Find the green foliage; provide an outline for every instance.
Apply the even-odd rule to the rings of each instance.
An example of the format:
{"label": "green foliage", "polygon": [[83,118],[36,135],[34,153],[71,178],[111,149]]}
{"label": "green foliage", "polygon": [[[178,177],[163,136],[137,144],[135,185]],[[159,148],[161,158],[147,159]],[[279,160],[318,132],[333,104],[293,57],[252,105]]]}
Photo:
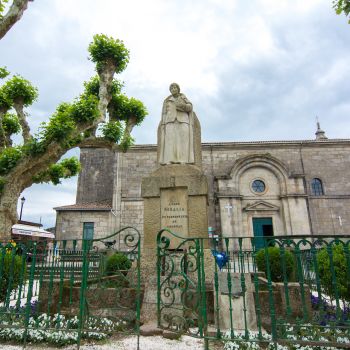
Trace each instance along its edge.
{"label": "green foliage", "polygon": [[[333,0],[333,7],[338,15],[339,15],[343,13],[347,16],[349,16],[350,12],[350,1],[348,0]],[[348,22],[350,25],[350,18]]]}
{"label": "green foliage", "polygon": [[[84,83],[85,90],[85,94],[94,96],[99,97],[99,88],[100,86],[99,81],[99,77],[97,76],[93,76],[89,81]],[[124,84],[116,79],[113,79],[111,86],[111,92],[112,96],[116,94],[120,94],[123,85]]]}
{"label": "green foliage", "polygon": [[47,146],[44,140],[41,140],[36,138],[32,138],[24,144],[22,148],[24,154],[31,156],[37,156],[42,154],[47,150]]}
{"label": "green foliage", "polygon": [[[284,280],[283,267],[282,263],[285,264],[286,276],[289,281],[293,278],[294,274],[295,266],[295,260],[293,254],[288,250],[284,250],[284,254],[279,247],[268,247],[267,252],[269,260],[269,264],[271,276],[271,280],[275,282],[280,282]],[[267,279],[267,274],[266,253],[265,248],[258,250],[256,256],[256,260],[257,266],[259,271],[263,271]]]}
{"label": "green foliage", "polygon": [[[4,79],[5,78],[10,74],[8,70],[7,71],[6,67],[0,67],[0,79]],[[0,3],[0,9],[1,7],[1,1]]]}
{"label": "green foliage", "polygon": [[108,112],[111,120],[126,120],[126,114],[128,107],[127,108],[128,102],[128,97],[122,94],[117,94],[112,96],[111,100],[108,106]]}
{"label": "green foliage", "polygon": [[55,164],[51,164],[47,170],[39,173],[32,178],[35,183],[40,183],[47,182],[51,181],[55,186],[61,183],[61,179],[65,179],[74,176],[78,174],[81,168],[79,161],[75,156],[71,158],[66,158],[59,162]]}
{"label": "green foliage", "polygon": [[123,132],[123,127],[120,121],[114,121],[116,122],[111,121],[109,122],[104,124],[102,128],[102,133],[105,139],[107,139],[109,141],[116,143],[118,143]]}
{"label": "green foliage", "polygon": [[6,93],[3,88],[4,87],[0,87],[0,110],[7,112],[11,107],[11,102],[8,97]]}
{"label": "green foliage", "polygon": [[115,253],[107,258],[105,270],[105,274],[108,275],[113,275],[117,273],[118,271],[122,271],[129,270],[132,264],[130,260],[127,257],[127,256],[121,253]]}
{"label": "green foliage", "polygon": [[22,278],[24,281],[26,270],[26,264],[21,255],[17,255],[11,250],[16,248],[14,248],[10,248],[6,251],[2,250],[0,253],[0,263],[2,266],[2,277],[0,283],[0,301],[4,300],[9,288],[11,293],[11,291],[17,288]]}
{"label": "green foliage", "polygon": [[98,98],[93,95],[87,95],[83,95],[72,104],[70,114],[71,118],[78,123],[91,122],[97,119],[99,115],[98,104]]}
{"label": "green foliage", "polygon": [[[34,182],[39,183],[52,181],[54,185],[60,183],[60,179],[76,175],[80,170],[80,165],[77,159],[70,160],[66,159],[56,164],[54,160],[48,165],[51,160],[40,161],[54,143],[58,143],[60,147],[59,154],[79,145],[84,139],[91,136],[95,137],[95,131],[100,117],[99,102],[100,76],[95,76],[84,84],[85,90],[83,94],[72,103],[63,103],[58,106],[55,112],[47,122],[41,124],[40,131],[34,136],[26,137],[23,146],[9,147],[12,142],[8,137],[20,131],[21,125],[17,116],[7,112],[17,104],[27,107],[33,103],[38,97],[37,89],[27,80],[17,74],[5,80],[4,84],[0,87],[0,110],[2,117],[3,136],[6,148],[2,148],[0,152],[0,191],[4,191],[4,187],[18,180],[5,177],[18,164],[21,159],[24,166],[33,160],[38,164],[35,168],[37,172],[32,178]],[[121,95],[122,83],[114,78],[108,92],[112,95],[114,118],[111,114],[109,122],[102,125],[101,129],[105,140],[115,143],[121,142],[121,149],[126,150],[133,142],[133,138],[125,131],[123,121],[132,121],[128,126],[140,123],[146,114],[146,110],[140,101]],[[129,52],[122,41],[101,34],[94,36],[93,40],[89,47],[90,59],[95,62],[98,73],[102,73],[103,68],[108,68],[110,73],[119,73],[125,69],[129,59]],[[9,73],[4,66],[0,71],[0,79],[7,77]],[[0,0],[0,5],[5,3]],[[26,183],[31,183],[29,178]],[[102,137],[96,135],[97,139]]]}
{"label": "green foliage", "polygon": [[119,146],[122,151],[125,152],[129,149],[130,146],[134,144],[134,138],[130,135],[125,135],[122,140]]}
{"label": "green foliage", "polygon": [[90,53],[90,59],[96,64],[98,73],[102,70],[104,66],[110,62],[114,64],[116,68],[116,73],[122,72],[126,67],[129,60],[129,52],[124,45],[123,41],[109,37],[103,34],[98,34],[93,37],[93,42],[91,42],[88,49]]}
{"label": "green foliage", "polygon": [[62,103],[57,107],[56,111],[47,124],[45,123],[42,124],[43,131],[42,132],[43,139],[45,139],[49,142],[54,141],[61,142],[68,138],[75,128],[77,126],[71,116],[71,105],[67,103]]}
{"label": "green foliage", "polygon": [[116,120],[123,120],[127,121],[131,118],[135,118],[136,125],[139,125],[143,120],[147,114],[147,111],[145,107],[142,102],[136,99],[132,98],[129,99],[128,97],[122,94],[117,95],[113,95],[108,107],[108,111],[111,119]]}
{"label": "green foliage", "polygon": [[0,154],[0,175],[4,175],[8,173],[12,168],[16,166],[17,163],[22,156],[22,152],[20,148],[18,147],[8,147],[10,148],[5,148]]}
{"label": "green foliage", "polygon": [[18,134],[21,129],[20,123],[19,123],[17,115],[10,113],[6,113],[3,118],[3,122],[2,122],[5,133],[5,134],[9,135]]}
{"label": "green foliage", "polygon": [[7,2],[8,4],[8,0],[1,0],[0,3],[0,21],[3,17],[3,15]]}
{"label": "green foliage", "polygon": [[9,80],[4,84],[3,89],[8,99],[11,103],[18,102],[22,102],[24,106],[28,106],[32,104],[36,100],[38,96],[38,92],[36,87],[32,86],[32,84],[27,80],[17,75],[15,75]]}
{"label": "green foliage", "polygon": [[78,174],[81,169],[80,163],[78,159],[76,157],[72,157],[70,158],[66,158],[62,160],[59,164],[66,169],[66,171],[70,173],[70,176],[74,176]]}
{"label": "green foliage", "polygon": [[136,125],[140,125],[144,119],[147,114],[147,110],[141,101],[134,98],[130,98],[129,100],[128,107],[128,113],[129,117],[135,117],[136,119]]}
{"label": "green foliage", "polygon": [[[328,295],[335,297],[335,292],[333,284],[336,280],[336,288],[338,292],[338,296],[343,299],[350,301],[350,287],[347,274],[347,263],[344,248],[342,244],[338,243],[339,244],[332,244],[332,247],[325,247],[320,250],[317,254],[317,260],[320,280],[321,284],[326,291]],[[334,270],[334,275],[332,275],[331,264],[331,254],[332,258]]]}

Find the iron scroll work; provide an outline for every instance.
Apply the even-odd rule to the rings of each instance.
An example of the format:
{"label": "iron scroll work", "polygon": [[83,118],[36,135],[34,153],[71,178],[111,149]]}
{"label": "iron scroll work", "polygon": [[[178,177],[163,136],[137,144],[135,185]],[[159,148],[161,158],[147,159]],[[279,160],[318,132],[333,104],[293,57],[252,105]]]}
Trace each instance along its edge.
{"label": "iron scroll work", "polygon": [[[141,236],[139,231],[133,227],[126,227],[113,234],[102,238],[89,241],[87,240],[83,241],[83,250],[87,256],[83,260],[86,264],[83,268],[82,291],[80,302],[80,312],[84,313],[80,318],[84,320],[93,318],[98,319],[102,317],[110,319],[116,326],[114,331],[125,333],[136,333],[139,337],[140,331],[141,285],[140,268]],[[102,272],[106,270],[106,259],[101,259],[100,274],[95,278],[89,278],[89,271],[95,263],[93,257],[101,249],[102,243],[107,249],[107,258],[115,253],[122,253],[128,257],[132,264],[130,269],[119,269],[110,273]],[[119,248],[113,248],[116,244]],[[139,338],[137,347],[139,349]]]}
{"label": "iron scroll work", "polygon": [[[208,350],[210,340],[217,340],[228,342],[234,342],[246,349],[248,342],[271,344],[276,348],[278,343],[283,344],[291,349],[297,344],[308,346],[332,346],[350,349],[350,236],[276,236],[263,238],[264,244],[261,248],[261,237],[224,237],[215,242],[209,238],[183,238],[164,228],[157,234],[157,287],[158,327],[171,331],[205,339],[204,346]],[[218,251],[228,259],[226,266],[221,269],[219,262],[216,258]]]}
{"label": "iron scroll work", "polygon": [[202,301],[202,297],[201,293],[205,292],[205,288],[201,285],[201,281],[205,280],[204,271],[200,266],[201,260],[201,254],[203,250],[200,245],[200,240],[195,238],[183,239],[179,245],[174,249],[169,249],[171,238],[181,238],[166,229],[159,232],[157,238],[157,276],[158,296],[157,300],[158,318],[158,327],[176,332],[187,333],[193,336],[204,337],[203,329],[207,323],[206,318],[205,305]]}
{"label": "iron scroll work", "polygon": [[[16,334],[16,339],[25,347],[27,343],[44,342],[58,344],[80,344],[86,340],[98,340],[105,339],[115,333],[134,334],[138,335],[137,348],[139,350],[140,318],[140,309],[142,294],[140,280],[140,264],[141,236],[138,230],[132,227],[126,227],[108,236],[92,240],[14,241],[0,243],[0,341],[12,340],[12,334]],[[128,269],[116,268],[109,274],[106,264],[108,257],[120,253],[129,257]]]}

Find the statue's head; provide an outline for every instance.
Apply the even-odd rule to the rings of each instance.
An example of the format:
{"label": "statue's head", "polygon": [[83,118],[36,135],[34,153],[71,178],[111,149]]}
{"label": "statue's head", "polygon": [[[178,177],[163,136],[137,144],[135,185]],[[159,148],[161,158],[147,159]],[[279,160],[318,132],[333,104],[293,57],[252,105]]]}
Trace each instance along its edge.
{"label": "statue's head", "polygon": [[170,91],[172,95],[176,94],[175,95],[180,93],[180,86],[176,83],[172,83],[169,88]]}

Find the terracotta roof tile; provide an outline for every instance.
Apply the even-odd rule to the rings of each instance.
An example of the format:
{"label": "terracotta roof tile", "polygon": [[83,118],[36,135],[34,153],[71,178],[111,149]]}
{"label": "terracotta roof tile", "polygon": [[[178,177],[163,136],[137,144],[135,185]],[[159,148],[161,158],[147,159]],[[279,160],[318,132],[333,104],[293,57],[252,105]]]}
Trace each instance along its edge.
{"label": "terracotta roof tile", "polygon": [[79,203],[71,205],[62,206],[53,208],[54,210],[59,211],[110,211],[112,208],[111,200],[105,200],[103,201],[93,202]]}

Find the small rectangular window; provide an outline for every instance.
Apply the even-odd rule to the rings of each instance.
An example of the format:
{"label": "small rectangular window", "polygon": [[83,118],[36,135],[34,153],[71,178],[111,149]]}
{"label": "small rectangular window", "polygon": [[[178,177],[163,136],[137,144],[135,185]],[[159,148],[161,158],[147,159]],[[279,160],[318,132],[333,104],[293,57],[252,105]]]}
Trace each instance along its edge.
{"label": "small rectangular window", "polygon": [[83,239],[90,240],[92,240],[94,236],[94,222],[84,222],[83,225]]}

